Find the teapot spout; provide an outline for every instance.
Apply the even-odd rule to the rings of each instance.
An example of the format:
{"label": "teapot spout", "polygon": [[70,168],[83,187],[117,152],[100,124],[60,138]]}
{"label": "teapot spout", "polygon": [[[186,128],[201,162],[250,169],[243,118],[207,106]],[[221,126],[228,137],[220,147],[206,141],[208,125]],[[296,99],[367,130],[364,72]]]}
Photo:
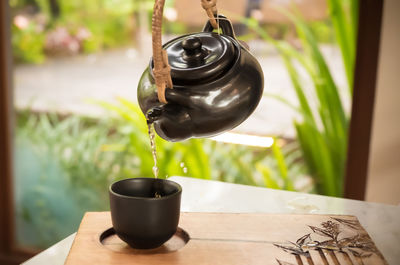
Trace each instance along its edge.
{"label": "teapot spout", "polygon": [[164,110],[160,107],[154,107],[147,111],[145,116],[148,124],[154,123],[156,121],[161,118],[163,111]]}

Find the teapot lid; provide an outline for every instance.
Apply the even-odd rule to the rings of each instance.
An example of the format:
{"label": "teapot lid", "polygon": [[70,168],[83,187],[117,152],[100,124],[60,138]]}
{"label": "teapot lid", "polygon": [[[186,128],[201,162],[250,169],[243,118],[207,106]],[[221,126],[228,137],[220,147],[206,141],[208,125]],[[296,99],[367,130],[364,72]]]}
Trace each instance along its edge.
{"label": "teapot lid", "polygon": [[240,46],[234,44],[237,42],[230,36],[209,32],[203,32],[199,33],[187,35],[172,40],[163,46],[168,55],[168,59],[171,69],[171,76],[175,85],[188,85],[205,83],[217,78],[228,71],[234,63],[240,52]]}

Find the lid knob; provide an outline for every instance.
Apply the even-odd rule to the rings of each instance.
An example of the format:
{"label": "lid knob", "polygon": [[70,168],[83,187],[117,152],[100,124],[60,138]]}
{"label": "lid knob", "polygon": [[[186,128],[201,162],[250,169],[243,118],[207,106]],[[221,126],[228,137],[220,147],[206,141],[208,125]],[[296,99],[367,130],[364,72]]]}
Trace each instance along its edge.
{"label": "lid knob", "polygon": [[182,41],[182,46],[184,50],[183,55],[183,59],[186,61],[194,63],[196,62],[199,63],[208,55],[208,51],[206,49],[202,48],[202,43],[199,37],[188,37]]}
{"label": "lid knob", "polygon": [[190,52],[198,49],[201,48],[202,44],[200,38],[196,37],[191,37],[184,39],[182,42],[182,46],[184,50]]}

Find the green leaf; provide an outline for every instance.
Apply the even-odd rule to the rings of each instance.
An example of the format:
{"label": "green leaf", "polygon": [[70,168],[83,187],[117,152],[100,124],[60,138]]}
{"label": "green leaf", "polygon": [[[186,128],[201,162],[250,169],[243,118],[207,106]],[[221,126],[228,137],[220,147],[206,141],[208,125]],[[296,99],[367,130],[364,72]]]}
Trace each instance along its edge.
{"label": "green leaf", "polygon": [[260,163],[257,163],[256,166],[257,171],[261,173],[262,176],[264,181],[265,187],[275,189],[280,189],[280,187],[276,181],[272,178],[270,169]]}
{"label": "green leaf", "polygon": [[284,183],[284,189],[293,191],[294,189],[293,185],[290,180],[288,175],[288,171],[287,166],[285,162],[285,160],[281,150],[277,143],[277,141],[275,137],[274,140],[272,147],[273,154],[279,169],[280,177],[283,179]]}

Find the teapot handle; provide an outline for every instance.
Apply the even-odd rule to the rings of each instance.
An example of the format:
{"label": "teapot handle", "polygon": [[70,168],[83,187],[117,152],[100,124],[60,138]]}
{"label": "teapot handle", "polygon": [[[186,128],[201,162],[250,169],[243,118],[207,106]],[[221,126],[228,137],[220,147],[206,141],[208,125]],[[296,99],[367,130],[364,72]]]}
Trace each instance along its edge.
{"label": "teapot handle", "polygon": [[[223,34],[227,35],[235,39],[237,39],[236,38],[232,24],[230,20],[223,15],[221,14],[217,14],[219,15],[215,15],[215,16],[217,23],[217,29],[219,28],[222,30]],[[211,32],[216,28],[212,26],[211,20],[208,20],[203,29],[203,32]]]}
{"label": "teapot handle", "polygon": [[[168,57],[166,51],[162,49],[162,41],[161,37],[162,33],[162,26],[163,12],[165,0],[155,0],[153,11],[152,22],[152,39],[153,61],[154,65],[153,72],[154,77],[157,88],[157,92],[158,98],[161,103],[167,103],[165,96],[165,88],[173,88],[172,80],[170,73],[170,67],[168,61]],[[218,26],[216,21],[215,16],[217,12],[216,4],[217,0],[201,0],[201,5],[206,11],[209,18],[208,24],[212,27],[217,28]],[[233,28],[232,33],[233,35]]]}

